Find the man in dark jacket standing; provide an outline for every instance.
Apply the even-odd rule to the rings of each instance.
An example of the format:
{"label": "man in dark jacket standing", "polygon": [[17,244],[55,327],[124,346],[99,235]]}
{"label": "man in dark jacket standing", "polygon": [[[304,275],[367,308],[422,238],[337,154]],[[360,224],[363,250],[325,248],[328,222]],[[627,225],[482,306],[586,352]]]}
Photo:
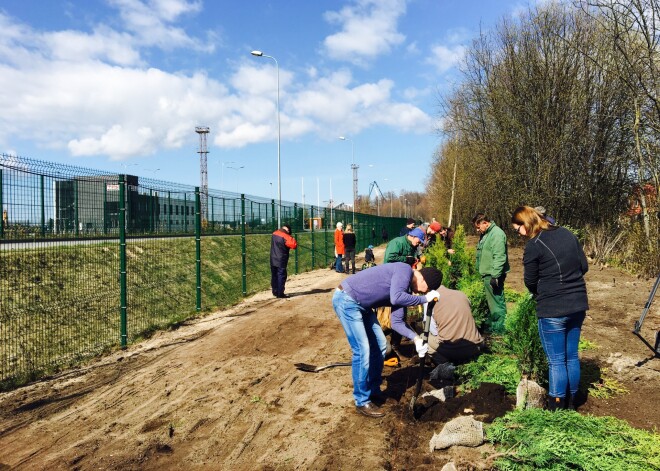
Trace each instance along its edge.
{"label": "man in dark jacket standing", "polygon": [[271,280],[272,294],[278,298],[287,298],[288,296],[284,294],[287,275],[287,267],[289,256],[289,249],[297,249],[297,242],[291,235],[291,227],[285,224],[279,229],[272,233],[270,257],[271,273]]}

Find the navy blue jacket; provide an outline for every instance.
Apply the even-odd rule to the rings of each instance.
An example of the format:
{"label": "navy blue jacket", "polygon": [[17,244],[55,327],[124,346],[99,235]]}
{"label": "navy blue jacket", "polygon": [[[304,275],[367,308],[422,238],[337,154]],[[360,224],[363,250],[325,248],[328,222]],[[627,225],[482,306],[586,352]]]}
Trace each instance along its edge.
{"label": "navy blue jacket", "polygon": [[288,263],[289,255],[289,249],[297,249],[297,243],[294,238],[283,230],[279,229],[272,234],[270,257],[270,262],[271,266],[282,268],[286,268]]}

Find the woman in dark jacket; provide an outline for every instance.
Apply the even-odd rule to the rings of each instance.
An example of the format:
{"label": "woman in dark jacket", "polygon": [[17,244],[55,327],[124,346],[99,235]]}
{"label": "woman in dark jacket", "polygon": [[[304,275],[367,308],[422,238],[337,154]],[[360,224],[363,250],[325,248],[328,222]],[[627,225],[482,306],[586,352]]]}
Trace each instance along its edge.
{"label": "woman in dark jacket", "polygon": [[[583,275],[588,271],[587,259],[577,238],[567,229],[553,225],[532,207],[522,206],[514,211],[511,220],[513,229],[522,236],[529,238],[524,250],[523,260],[525,284],[536,300],[537,306],[538,329],[543,347],[547,356],[549,367],[549,409],[575,408],[574,400],[577,393],[580,377],[580,365],[578,355],[578,345],[583,321],[589,308],[588,303],[586,285]],[[567,390],[570,394],[567,400]]]}
{"label": "woman in dark jacket", "polygon": [[349,273],[349,261],[352,265],[352,274],[355,274],[355,262],[356,240],[356,236],[353,231],[352,225],[347,223],[346,230],[343,235],[343,240],[345,251],[345,273]]}

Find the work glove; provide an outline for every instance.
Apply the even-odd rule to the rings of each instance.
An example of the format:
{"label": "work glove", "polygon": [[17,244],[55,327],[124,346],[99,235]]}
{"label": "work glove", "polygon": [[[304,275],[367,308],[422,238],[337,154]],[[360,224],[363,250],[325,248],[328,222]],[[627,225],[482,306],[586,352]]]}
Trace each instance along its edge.
{"label": "work glove", "polygon": [[439,295],[438,291],[434,290],[432,290],[430,291],[424,295],[426,299],[426,303],[430,302],[434,299],[439,299]]}
{"label": "work glove", "polygon": [[416,258],[412,256],[406,256],[405,261],[405,263],[410,265],[412,266],[415,264],[416,260]]}
{"label": "work glove", "polygon": [[422,338],[418,336],[416,336],[413,340],[415,344],[416,350],[419,357],[422,358],[425,356],[428,351],[428,344],[423,342]]}
{"label": "work glove", "polygon": [[494,291],[499,289],[499,283],[498,278],[496,278],[492,277],[490,280],[490,284]]}

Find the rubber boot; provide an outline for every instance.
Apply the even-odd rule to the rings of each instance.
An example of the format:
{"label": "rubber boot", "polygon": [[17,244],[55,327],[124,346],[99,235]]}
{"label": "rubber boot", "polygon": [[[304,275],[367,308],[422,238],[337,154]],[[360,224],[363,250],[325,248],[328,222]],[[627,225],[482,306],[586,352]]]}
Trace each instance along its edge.
{"label": "rubber boot", "polygon": [[548,405],[547,410],[552,411],[560,410],[565,408],[566,399],[564,398],[548,396]]}
{"label": "rubber boot", "polygon": [[569,410],[576,410],[575,403],[575,396],[578,394],[569,394],[568,398],[568,402],[566,404],[566,409]]}

